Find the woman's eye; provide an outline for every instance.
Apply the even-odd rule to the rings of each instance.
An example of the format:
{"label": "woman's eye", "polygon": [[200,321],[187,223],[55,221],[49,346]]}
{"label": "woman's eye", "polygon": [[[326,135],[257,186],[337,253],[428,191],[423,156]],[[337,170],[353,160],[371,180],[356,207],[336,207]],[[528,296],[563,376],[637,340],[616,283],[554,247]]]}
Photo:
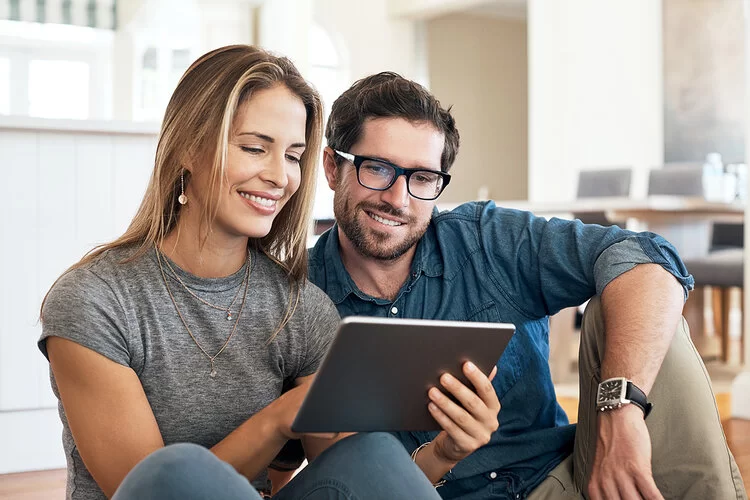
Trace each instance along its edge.
{"label": "woman's eye", "polygon": [[287,159],[292,162],[296,163],[300,163],[301,161],[301,157],[299,157],[292,155],[286,155]]}
{"label": "woman's eye", "polygon": [[241,150],[253,154],[261,154],[265,151],[261,148],[252,147],[244,146],[240,146]]}

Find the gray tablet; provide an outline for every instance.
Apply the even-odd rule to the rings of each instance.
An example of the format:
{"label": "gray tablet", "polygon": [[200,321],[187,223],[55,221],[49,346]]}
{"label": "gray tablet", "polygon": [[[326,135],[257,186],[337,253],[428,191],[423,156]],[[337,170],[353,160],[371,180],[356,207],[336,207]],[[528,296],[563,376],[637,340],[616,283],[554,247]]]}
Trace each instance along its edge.
{"label": "gray tablet", "polygon": [[292,425],[293,432],[345,432],[439,430],[441,426],[429,415],[427,391],[433,386],[440,387],[439,376],[446,372],[451,373],[471,388],[461,369],[464,362],[470,360],[488,375],[500,358],[516,329],[511,324],[359,317],[353,316],[342,320],[335,338]]}

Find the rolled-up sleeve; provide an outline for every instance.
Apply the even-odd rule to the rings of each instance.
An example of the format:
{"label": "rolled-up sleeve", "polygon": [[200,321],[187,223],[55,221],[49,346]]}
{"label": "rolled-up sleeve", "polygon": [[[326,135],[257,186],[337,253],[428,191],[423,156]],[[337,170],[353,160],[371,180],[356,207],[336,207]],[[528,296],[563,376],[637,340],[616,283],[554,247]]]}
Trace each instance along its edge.
{"label": "rolled-up sleeve", "polygon": [[580,305],[596,294],[600,294],[612,280],[640,264],[651,263],[657,264],[674,276],[683,288],[686,298],[694,283],[676,249],[661,236],[648,232],[637,233],[614,226],[587,225],[578,220],[546,219],[527,212],[500,208],[489,202],[480,208],[479,218],[478,243],[485,255],[490,271],[488,278],[493,280],[496,288],[510,304],[527,317],[538,318],[554,314],[563,308]]}
{"label": "rolled-up sleeve", "polygon": [[686,299],[690,290],[694,289],[694,279],[688,272],[674,247],[662,237],[656,234],[647,232],[633,234],[626,239],[613,244],[604,250],[597,259],[595,263],[594,274],[596,285],[596,292],[599,296],[606,286],[613,280],[622,274],[632,269],[639,264],[654,263],[659,265],[675,277],[682,287]]}

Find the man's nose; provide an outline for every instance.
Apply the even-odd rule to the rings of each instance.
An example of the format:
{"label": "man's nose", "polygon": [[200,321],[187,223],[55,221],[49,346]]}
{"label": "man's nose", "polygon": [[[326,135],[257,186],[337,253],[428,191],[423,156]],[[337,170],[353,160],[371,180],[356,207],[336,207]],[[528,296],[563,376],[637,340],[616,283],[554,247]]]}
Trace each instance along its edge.
{"label": "man's nose", "polygon": [[407,184],[407,179],[405,175],[399,175],[396,179],[393,185],[382,194],[381,198],[395,208],[401,208],[407,206],[409,202],[409,196]]}

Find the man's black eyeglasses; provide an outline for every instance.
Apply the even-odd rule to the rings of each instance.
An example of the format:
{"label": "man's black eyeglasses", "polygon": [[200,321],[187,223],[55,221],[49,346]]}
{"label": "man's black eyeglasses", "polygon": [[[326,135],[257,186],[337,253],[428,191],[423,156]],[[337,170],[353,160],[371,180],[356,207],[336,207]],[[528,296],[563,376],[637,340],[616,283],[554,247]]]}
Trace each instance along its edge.
{"label": "man's black eyeglasses", "polygon": [[426,169],[406,169],[384,160],[334,150],[335,153],[352,163],[356,169],[358,181],[363,187],[373,190],[380,191],[388,190],[402,174],[406,177],[407,190],[412,197],[423,200],[433,200],[437,198],[448,184],[451,176],[444,172]]}

